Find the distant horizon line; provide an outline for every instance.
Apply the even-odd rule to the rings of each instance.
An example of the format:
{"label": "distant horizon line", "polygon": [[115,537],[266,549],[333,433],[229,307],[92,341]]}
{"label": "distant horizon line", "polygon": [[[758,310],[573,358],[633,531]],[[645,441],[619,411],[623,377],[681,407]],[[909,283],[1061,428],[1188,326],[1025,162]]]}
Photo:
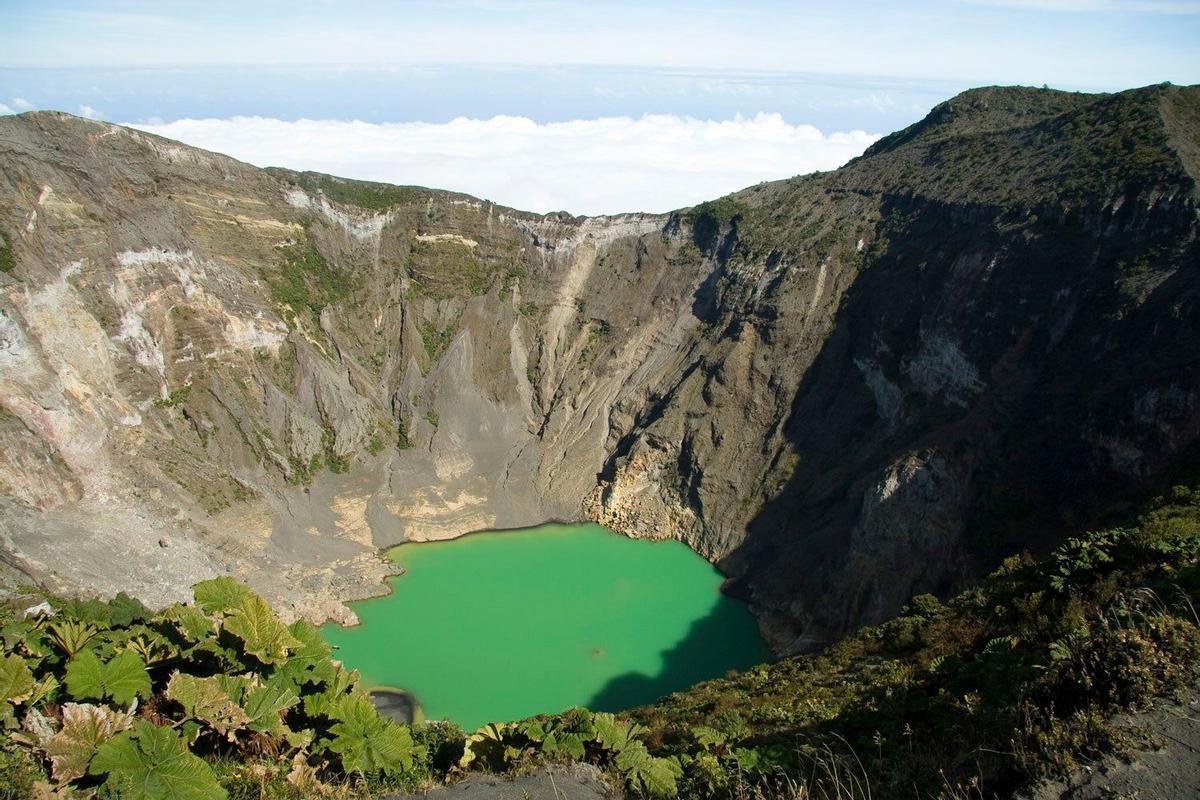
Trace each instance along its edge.
{"label": "distant horizon line", "polygon": [[996,86],[1025,86],[1035,88],[1045,85],[1065,91],[1106,92],[1174,82],[1168,79],[1118,87],[1106,84],[1063,83],[1007,81],[977,77],[943,77],[892,75],[853,72],[717,67],[698,65],[663,65],[574,62],[532,62],[526,63],[474,61],[417,62],[254,62],[138,64],[84,63],[62,65],[40,64],[0,64],[0,71],[68,72],[78,70],[100,70],[122,72],[194,71],[219,71],[225,69],[325,70],[390,71],[426,70],[449,71],[532,71],[553,69],[616,73],[621,72],[650,73],[669,76],[690,77],[706,75],[771,78],[808,78],[810,83],[825,83],[846,80],[859,87],[865,83],[878,84],[879,88],[894,86],[923,86],[930,89],[968,84],[973,88]]}

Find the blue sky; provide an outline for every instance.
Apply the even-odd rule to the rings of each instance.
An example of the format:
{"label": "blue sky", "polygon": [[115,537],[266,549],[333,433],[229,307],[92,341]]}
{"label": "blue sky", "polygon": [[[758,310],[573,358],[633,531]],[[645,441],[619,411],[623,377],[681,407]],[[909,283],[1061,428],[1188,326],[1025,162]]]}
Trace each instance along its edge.
{"label": "blue sky", "polygon": [[[296,132],[265,124],[260,131],[278,131],[282,142],[258,141],[250,126],[165,125],[199,119],[356,120],[375,125],[521,117],[536,127],[493,126],[525,143],[561,141],[568,129],[583,142],[600,142],[612,126],[544,127],[552,124],[620,117],[641,134],[694,141],[694,159],[680,163],[681,174],[717,152],[736,162],[743,154],[727,146],[739,137],[755,146],[744,159],[764,166],[722,178],[733,184],[800,169],[829,168],[848,157],[845,142],[827,138],[837,132],[886,133],[917,120],[934,104],[972,85],[1020,83],[1078,90],[1113,90],[1157,82],[1200,83],[1200,0],[917,0],[902,2],[711,1],[439,0],[435,2],[231,0],[0,0],[0,113],[52,108],[114,121],[146,124],[201,146],[218,147],[259,164],[289,145],[290,165],[342,169],[358,177],[405,178],[381,158],[391,145],[356,162],[329,159],[330,143],[313,139],[310,153],[290,150]],[[382,142],[383,131],[412,147],[438,145],[423,129],[379,128],[366,131],[363,141]],[[774,114],[790,127],[784,132],[771,118],[732,129],[689,127],[687,119],[722,121],[754,119]],[[443,186],[480,192],[506,182],[474,186],[447,158]],[[328,126],[307,134],[333,137],[345,147],[358,147],[346,128]],[[475,129],[444,127],[473,141],[480,164],[490,156]],[[684,202],[715,185],[696,179],[691,188],[657,203]],[[592,208],[619,202],[566,194],[561,199]],[[676,125],[635,125],[647,114],[676,119]],[[526,199],[551,206],[557,201],[542,190]],[[720,149],[704,150],[714,130],[722,130]],[[515,140],[506,140],[496,152],[515,152]],[[769,150],[781,159],[774,168],[764,156]],[[815,140],[804,126],[813,126],[826,136]]]}
{"label": "blue sky", "polygon": [[110,119],[141,121],[244,115],[407,121],[517,114],[544,122],[619,114],[672,113],[711,118],[771,111],[824,128],[890,130],[914,120],[940,99],[973,85],[1018,83],[1084,90],[1112,90],[1164,81],[1200,83],[1200,0],[933,0],[848,2],[671,0],[660,2],[565,0],[205,0],[0,0],[0,103],[18,111],[32,105],[74,111],[85,106]]}
{"label": "blue sky", "polygon": [[177,0],[6,0],[3,4],[3,65],[40,67],[265,64],[574,64],[800,71],[993,82],[1027,82],[1110,88],[1166,80],[1197,81],[1200,3],[1189,0],[916,0],[912,2],[718,2],[711,0],[656,2],[557,0],[432,0],[428,2],[233,0],[182,2]]}

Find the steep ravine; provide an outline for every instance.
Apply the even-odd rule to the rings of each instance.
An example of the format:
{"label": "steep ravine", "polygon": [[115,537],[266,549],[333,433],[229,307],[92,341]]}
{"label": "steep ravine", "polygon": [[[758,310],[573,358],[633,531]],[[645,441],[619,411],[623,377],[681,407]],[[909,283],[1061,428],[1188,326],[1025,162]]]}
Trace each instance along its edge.
{"label": "steep ravine", "polygon": [[215,574],[237,574],[289,614],[350,620],[344,601],[381,591],[380,546],[585,516],[632,535],[679,538],[720,566],[755,609],[778,652],[807,648],[895,612],[914,592],[951,591],[1010,551],[1046,547],[1050,533],[1086,526],[1165,477],[1200,432],[1197,295],[1196,88],[1154,87],[1113,96],[996,89],[965,93],[840,170],[761,186],[682,213],[591,218],[531,215],[450,193],[262,169],[120,127],[47,112],[0,118],[0,235],[15,265],[0,274],[0,525],[6,570],[57,589],[126,590],[155,603],[184,598],[191,583]]}

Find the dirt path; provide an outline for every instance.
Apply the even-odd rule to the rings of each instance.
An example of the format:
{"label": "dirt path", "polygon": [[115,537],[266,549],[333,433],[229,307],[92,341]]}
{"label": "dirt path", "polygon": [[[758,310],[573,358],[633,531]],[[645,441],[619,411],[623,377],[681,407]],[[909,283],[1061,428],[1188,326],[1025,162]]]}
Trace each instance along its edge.
{"label": "dirt path", "polygon": [[1147,711],[1128,715],[1117,723],[1136,737],[1148,740],[1148,744],[1123,758],[1111,756],[1081,771],[1066,782],[1048,782],[1040,785],[1028,796],[1028,800],[1098,800],[1110,798],[1127,798],[1131,800],[1177,800],[1200,797],[1200,688],[1196,688],[1183,703],[1164,702]]}

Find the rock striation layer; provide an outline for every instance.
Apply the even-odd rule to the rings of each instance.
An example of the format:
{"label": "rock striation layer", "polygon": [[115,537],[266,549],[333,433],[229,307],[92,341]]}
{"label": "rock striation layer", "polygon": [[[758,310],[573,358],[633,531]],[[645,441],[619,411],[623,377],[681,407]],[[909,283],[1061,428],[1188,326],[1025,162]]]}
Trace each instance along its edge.
{"label": "rock striation layer", "polygon": [[804,650],[894,613],[915,593],[952,591],[1014,550],[1039,550],[1166,482],[1200,434],[1199,89],[1157,86],[1108,96],[996,87],[963,93],[839,170],[762,185],[678,213],[587,218],[528,214],[452,193],[260,168],[118,126],[47,112],[0,118],[0,547],[8,576],[61,590],[128,591],[156,603],[183,599],[194,581],[234,573],[291,615],[354,621],[342,602],[381,591],[381,546],[584,516],[633,536],[682,539],[730,576],[730,590],[750,601],[777,652]]}

